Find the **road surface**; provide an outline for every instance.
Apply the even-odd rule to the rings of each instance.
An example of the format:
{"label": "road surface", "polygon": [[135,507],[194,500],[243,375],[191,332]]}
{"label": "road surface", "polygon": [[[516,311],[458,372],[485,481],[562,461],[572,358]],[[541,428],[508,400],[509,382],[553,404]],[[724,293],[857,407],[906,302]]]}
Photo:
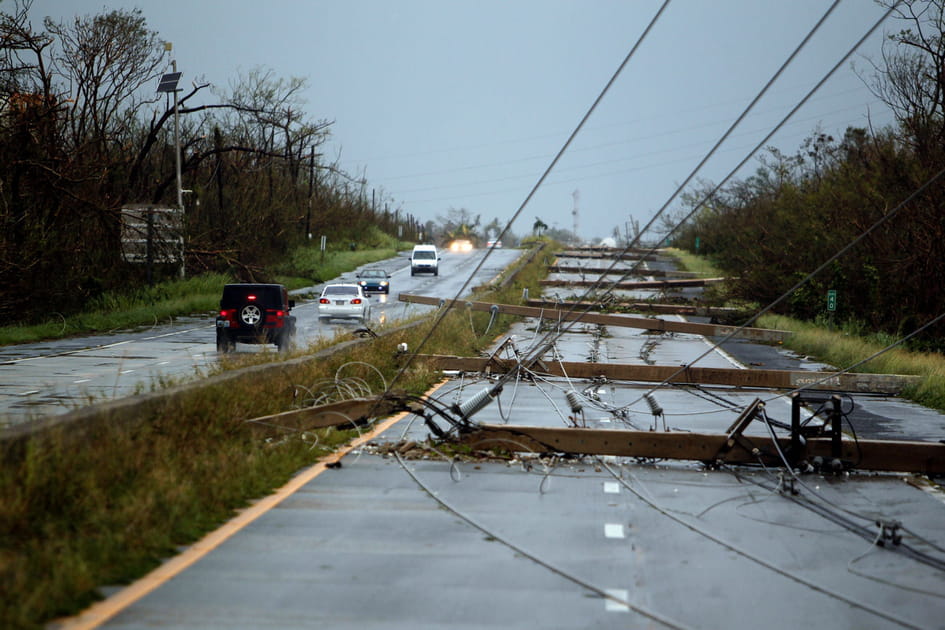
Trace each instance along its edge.
{"label": "road surface", "polygon": [[[358,444],[329,469],[321,464],[297,476],[285,491],[266,500],[152,574],[88,612],[110,629],[179,628],[318,628],[455,630],[612,628],[789,629],[804,627],[871,628],[945,628],[945,502],[941,490],[909,475],[803,474],[794,494],[785,489],[791,474],[777,469],[706,470],[698,463],[607,457],[569,457],[453,462],[433,449],[412,449],[394,457],[392,446],[428,438],[429,430],[416,416],[406,416]],[[653,394],[665,413],[658,418],[641,396],[653,385],[534,377],[509,382],[497,400],[473,417],[479,422],[560,427],[578,423],[587,427],[722,432],[753,398],[764,396],[770,416],[784,421],[790,408],[776,392],[706,387],[664,387]],[[561,335],[544,360],[677,364],[692,361],[711,345],[695,334],[654,334],[634,329],[578,325]],[[494,381],[459,374],[433,394],[443,403],[464,402]],[[508,335],[521,353],[535,347],[552,323],[526,319]],[[912,558],[895,545],[873,546],[883,532],[875,523],[902,524],[903,542],[919,552]],[[745,367],[731,353],[713,350],[697,364],[703,367]],[[908,423],[908,403],[880,400]],[[577,391],[583,407],[572,411],[565,395]],[[755,422],[744,435],[766,435],[766,427]],[[943,415],[926,410],[943,427]],[[875,411],[868,396],[861,404]]]}
{"label": "road surface", "polygon": [[[199,377],[221,358],[215,347],[214,312],[196,317],[185,317],[133,331],[116,331],[112,333],[0,348],[0,425],[27,421],[33,417],[63,413],[90,403],[150,391],[163,383]],[[430,310],[427,306],[407,305],[396,300],[399,292],[455,296],[486,251],[478,250],[470,253],[443,252],[439,276],[425,275],[411,276],[406,253],[384,262],[367,265],[383,267],[391,273],[391,295],[372,295],[372,325],[377,326]],[[293,313],[297,318],[298,331],[296,345],[303,345],[318,338],[355,330],[360,324],[338,320],[322,323],[317,318],[317,300],[299,296]],[[493,251],[469,287],[489,281],[521,254],[521,250],[501,249]],[[237,352],[258,352],[275,351],[275,346],[237,345]],[[306,290],[304,294],[316,299],[322,284]],[[334,281],[355,282],[356,270]]]}

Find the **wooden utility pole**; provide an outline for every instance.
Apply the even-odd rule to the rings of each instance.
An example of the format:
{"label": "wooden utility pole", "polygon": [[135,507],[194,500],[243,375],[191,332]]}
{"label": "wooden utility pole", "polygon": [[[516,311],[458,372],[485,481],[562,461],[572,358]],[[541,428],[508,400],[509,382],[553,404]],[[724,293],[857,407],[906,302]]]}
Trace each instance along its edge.
{"label": "wooden utility pole", "polygon": [[707,336],[727,336],[731,334],[741,338],[767,342],[782,342],[793,333],[789,331],[708,324],[672,321],[656,318],[647,318],[622,315],[546,309],[515,305],[446,300],[442,298],[401,293],[398,297],[400,301],[438,306],[450,305],[490,313],[494,308],[500,313],[564,322],[573,321],[619,327],[629,327],[661,332],[670,332],[700,334]]}

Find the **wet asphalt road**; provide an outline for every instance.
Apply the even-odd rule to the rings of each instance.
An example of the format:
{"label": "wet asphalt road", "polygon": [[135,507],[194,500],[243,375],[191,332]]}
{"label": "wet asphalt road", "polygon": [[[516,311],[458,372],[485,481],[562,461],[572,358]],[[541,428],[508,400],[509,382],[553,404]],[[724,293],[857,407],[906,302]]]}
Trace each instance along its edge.
{"label": "wet asphalt road", "polygon": [[[0,425],[24,422],[31,418],[64,413],[91,403],[149,391],[168,383],[197,378],[206,373],[220,357],[215,348],[215,311],[142,328],[33,344],[24,344],[0,348]],[[426,274],[411,276],[407,254],[368,266],[385,268],[391,275],[391,295],[372,295],[372,325],[377,327],[433,308],[428,306],[407,304],[396,301],[399,292],[455,297],[475,265],[483,258],[484,250],[469,253],[442,252],[441,269],[438,277]],[[362,325],[353,321],[335,320],[322,324],[317,318],[317,298],[323,284],[296,293],[297,345],[303,345],[325,336],[347,336]],[[489,281],[521,254],[521,250],[501,249],[493,252],[469,286]],[[237,344],[237,352],[275,352],[275,346]],[[355,270],[331,282],[355,282]]]}
{"label": "wet asphalt road", "polygon": [[[427,439],[431,431],[417,416],[405,416],[381,433],[358,444],[331,469],[316,467],[299,475],[288,489],[211,543],[204,541],[182,552],[184,570],[154,575],[126,589],[109,588],[117,597],[94,611],[108,628],[326,628],[432,630],[631,628],[791,629],[801,627],[876,628],[945,628],[945,573],[894,550],[870,545],[872,522],[903,523],[906,541],[928,557],[945,560],[945,504],[941,490],[924,487],[907,475],[805,474],[796,494],[777,491],[785,473],[774,469],[707,470],[700,463],[583,456],[534,457],[523,453],[511,460],[452,461],[434,449],[413,448],[394,458],[389,447]],[[789,409],[776,392],[727,388],[669,387],[653,392],[664,413],[657,419],[642,396],[652,385],[533,376],[508,383],[498,399],[478,413],[474,420],[496,424],[656,430],[722,432],[755,396],[765,396],[771,414],[781,418]],[[698,366],[748,368],[738,357],[772,368],[821,368],[773,347],[712,349],[710,341],[693,334],[648,334],[636,329],[581,325],[562,333],[543,360],[680,365],[709,350]],[[431,395],[445,405],[468,400],[493,381],[474,375],[457,375]],[[913,426],[908,402],[867,398],[861,404],[876,416],[887,402],[892,431],[903,432]],[[526,319],[505,337],[523,354],[539,346],[549,324]],[[565,393],[577,392],[583,405],[579,413],[570,408]],[[839,518],[866,523],[866,536],[859,535]],[[943,429],[943,415],[927,411],[931,425]],[[764,435],[766,428],[754,423],[744,435]]]}
{"label": "wet asphalt road", "polygon": [[[873,522],[903,523],[906,541],[928,559],[945,561],[945,494],[906,475],[877,475],[859,471],[841,475],[804,474],[796,493],[778,492],[785,473],[775,469],[709,470],[698,463],[583,456],[536,457],[523,452],[511,460],[452,461],[434,449],[409,449],[398,459],[389,447],[428,438],[431,432],[417,416],[406,416],[378,435],[356,445],[336,466],[301,473],[291,488],[215,542],[182,550],[189,568],[109,591],[134,601],[98,608],[107,628],[324,628],[438,630],[625,628],[791,629],[801,627],[876,628],[945,628],[945,572],[888,547],[871,546]],[[658,419],[642,396],[652,385],[532,376],[509,382],[497,400],[474,416],[477,421],[498,424],[655,430],[721,432],[755,396],[767,397],[771,415],[782,418],[790,407],[773,391],[686,387],[659,388],[653,393],[664,413]],[[700,367],[747,367],[739,358],[771,368],[821,368],[772,347],[711,349],[710,341],[693,334],[649,334],[636,329],[581,325],[561,334],[544,360],[680,365],[708,351]],[[899,435],[915,427],[909,403],[866,397],[860,403],[870,414],[886,416]],[[444,404],[466,401],[493,381],[474,375],[457,375],[431,395]],[[506,336],[524,354],[540,345],[549,323],[526,319]],[[569,408],[565,394],[576,391],[582,404],[580,412]],[[926,410],[930,427],[944,427],[943,416]],[[766,429],[755,422],[744,435],[765,435]],[[852,529],[849,522],[864,523],[865,536]]]}

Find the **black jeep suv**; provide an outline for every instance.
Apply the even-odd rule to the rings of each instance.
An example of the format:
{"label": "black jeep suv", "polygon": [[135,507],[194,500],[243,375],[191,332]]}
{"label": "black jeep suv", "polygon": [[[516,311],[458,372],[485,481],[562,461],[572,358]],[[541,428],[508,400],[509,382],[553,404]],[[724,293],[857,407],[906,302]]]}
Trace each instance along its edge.
{"label": "black jeep suv", "polygon": [[286,288],[279,284],[258,284],[243,283],[225,285],[216,322],[216,335],[217,351],[228,352],[235,348],[235,343],[273,343],[281,350],[286,350],[295,335],[296,318],[288,313],[295,305],[294,300],[289,300]]}

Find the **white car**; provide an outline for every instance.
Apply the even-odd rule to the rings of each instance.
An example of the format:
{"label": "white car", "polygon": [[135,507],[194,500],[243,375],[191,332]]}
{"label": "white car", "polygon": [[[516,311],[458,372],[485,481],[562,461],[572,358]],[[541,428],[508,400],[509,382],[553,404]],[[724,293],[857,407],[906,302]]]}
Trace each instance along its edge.
{"label": "white car", "polygon": [[319,300],[319,321],[325,321],[332,318],[351,318],[356,319],[365,324],[370,320],[371,312],[370,302],[363,290],[358,284],[331,284],[325,286]]}
{"label": "white car", "polygon": [[435,276],[438,276],[438,265],[440,258],[437,248],[433,245],[416,245],[413,249],[411,256],[411,275],[413,276],[419,273],[431,273]]}

